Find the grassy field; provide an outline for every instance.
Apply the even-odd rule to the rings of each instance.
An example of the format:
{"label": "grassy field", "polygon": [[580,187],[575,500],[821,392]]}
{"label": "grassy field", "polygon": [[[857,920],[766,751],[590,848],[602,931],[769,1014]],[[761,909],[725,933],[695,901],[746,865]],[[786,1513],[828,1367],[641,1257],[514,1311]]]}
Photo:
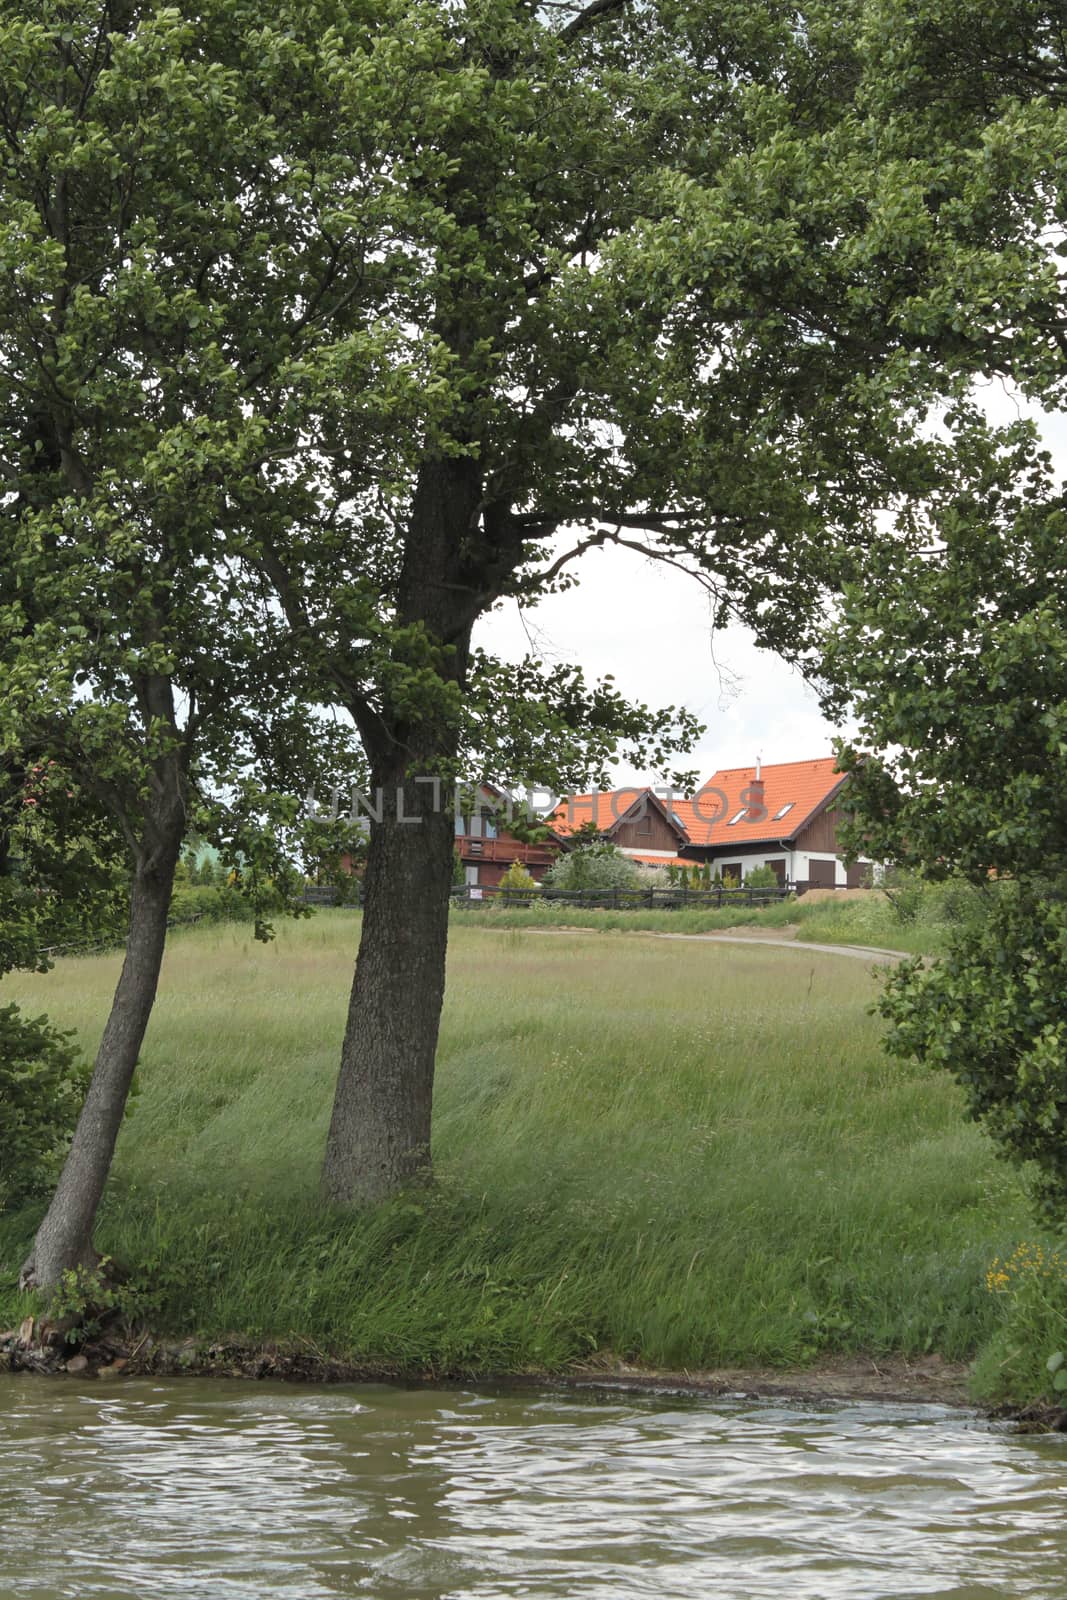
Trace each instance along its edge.
{"label": "grassy field", "polygon": [[[812,952],[460,926],[454,929],[440,1058],[435,1154],[439,1184],[361,1219],[320,1213],[314,1203],[358,926],[354,913],[324,912],[258,946],[243,925],[175,933],[98,1237],[145,1284],[144,1312],[158,1332],[305,1338],[321,1349],[413,1372],[558,1368],[601,1350],[664,1367],[803,1362],[826,1350],[969,1355],[993,1330],[997,1310],[983,1283],[990,1258],[1007,1253],[1028,1228],[1019,1185],[963,1117],[953,1083],[884,1059],[869,1006],[876,984],[862,962]],[[5,979],[2,996],[77,1029],[88,1052],[100,1031],[119,961],[112,955],[63,961],[51,974]],[[19,1314],[13,1276],[37,1214],[0,1217],[0,1327]]]}

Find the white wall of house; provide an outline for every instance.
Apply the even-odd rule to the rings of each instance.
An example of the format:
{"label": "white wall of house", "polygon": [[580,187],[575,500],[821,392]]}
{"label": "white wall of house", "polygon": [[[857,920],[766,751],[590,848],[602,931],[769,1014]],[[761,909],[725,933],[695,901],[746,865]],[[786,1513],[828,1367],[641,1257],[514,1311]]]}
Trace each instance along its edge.
{"label": "white wall of house", "polygon": [[679,857],[676,851],[621,847],[617,847],[621,855],[632,858],[639,858],[644,861],[652,858],[661,859],[665,865],[673,861],[678,861]]}
{"label": "white wall of house", "polygon": [[[824,852],[806,852],[794,850],[768,849],[762,853],[757,851],[735,859],[717,857],[713,864],[712,872],[740,874],[742,878],[755,867],[785,860],[785,878],[790,883],[810,881],[811,863],[815,861],[834,861],[834,887],[847,886],[847,868],[841,857],[833,857]],[[873,866],[873,876],[876,883],[881,879],[882,869],[867,858],[859,857],[859,862],[866,866]]]}

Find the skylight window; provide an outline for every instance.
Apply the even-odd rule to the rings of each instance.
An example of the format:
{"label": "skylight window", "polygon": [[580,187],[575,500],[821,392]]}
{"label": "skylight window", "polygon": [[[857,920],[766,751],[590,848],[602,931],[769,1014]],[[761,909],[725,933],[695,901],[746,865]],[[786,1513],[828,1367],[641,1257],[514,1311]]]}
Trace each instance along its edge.
{"label": "skylight window", "polygon": [[772,820],[780,820],[785,817],[788,812],[793,808],[795,802],[788,802],[779,808]]}
{"label": "skylight window", "polygon": [[744,820],[748,815],[748,807],[746,806],[737,812],[734,816],[729,819],[728,825],[732,826]]}

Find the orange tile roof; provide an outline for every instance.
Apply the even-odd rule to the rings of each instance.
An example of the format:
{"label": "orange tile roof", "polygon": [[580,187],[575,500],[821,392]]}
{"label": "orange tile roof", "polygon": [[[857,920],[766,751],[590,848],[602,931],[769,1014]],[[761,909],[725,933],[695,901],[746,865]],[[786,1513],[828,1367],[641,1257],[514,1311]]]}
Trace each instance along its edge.
{"label": "orange tile roof", "polygon": [[[735,824],[730,821],[747,804],[753,809],[755,800],[749,791],[756,778],[755,766],[718,770],[692,799],[675,802],[674,808],[694,845],[736,845],[793,838],[846,780],[836,767],[836,758],[830,757],[806,761],[763,765],[760,772],[764,787],[762,813],[752,820],[747,816]],[[776,814],[788,805],[790,810],[776,820]]]}
{"label": "orange tile roof", "polygon": [[[764,787],[763,815],[731,824],[730,820],[747,804],[754,809],[754,797],[746,793],[757,779],[755,766],[718,770],[691,799],[671,799],[669,806],[662,796],[654,797],[678,822],[694,846],[726,846],[793,838],[845,781],[832,756],[805,761],[763,765],[760,772]],[[654,795],[654,789],[633,787],[613,791],[567,797],[545,821],[557,837],[565,839],[593,820],[598,831],[605,834],[624,817],[642,795]],[[774,814],[788,806],[788,811],[778,820]]]}
{"label": "orange tile roof", "polygon": [[648,793],[649,789],[637,787],[566,797],[546,819],[546,823],[558,837],[565,838],[594,821],[598,831],[606,831],[622,818],[640,796]]}

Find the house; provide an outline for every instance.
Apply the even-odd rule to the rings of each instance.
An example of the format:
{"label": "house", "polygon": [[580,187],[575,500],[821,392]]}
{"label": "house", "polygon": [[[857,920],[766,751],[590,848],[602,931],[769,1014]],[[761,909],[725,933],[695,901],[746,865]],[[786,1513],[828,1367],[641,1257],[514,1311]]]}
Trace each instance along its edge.
{"label": "house", "polygon": [[819,887],[859,887],[871,883],[875,868],[869,858],[846,864],[838,839],[842,796],[849,778],[837,770],[834,756],[812,760],[718,770],[692,799],[676,802],[673,809],[685,826],[689,841],[680,853],[684,859],[711,863],[714,872],[740,880],[756,866],[770,866],[781,883],[794,884],[798,891]]}
{"label": "house", "polygon": [[610,839],[624,854],[645,865],[710,863],[713,872],[740,882],[754,867],[769,866],[780,883],[794,885],[798,892],[817,887],[857,887],[871,882],[875,869],[868,859],[846,865],[839,843],[840,802],[848,777],[837,770],[834,757],[804,761],[718,770],[693,797],[683,799],[637,788],[567,798],[547,821],[564,848],[585,824],[593,823],[599,836]]}
{"label": "house", "polygon": [[558,856],[560,846],[552,841],[536,844],[527,844],[514,837],[501,825],[499,814],[505,795],[490,785],[480,785],[457,810],[455,820],[456,847],[462,864],[467,885],[473,888],[497,886],[513,861],[518,860],[538,882]]}

